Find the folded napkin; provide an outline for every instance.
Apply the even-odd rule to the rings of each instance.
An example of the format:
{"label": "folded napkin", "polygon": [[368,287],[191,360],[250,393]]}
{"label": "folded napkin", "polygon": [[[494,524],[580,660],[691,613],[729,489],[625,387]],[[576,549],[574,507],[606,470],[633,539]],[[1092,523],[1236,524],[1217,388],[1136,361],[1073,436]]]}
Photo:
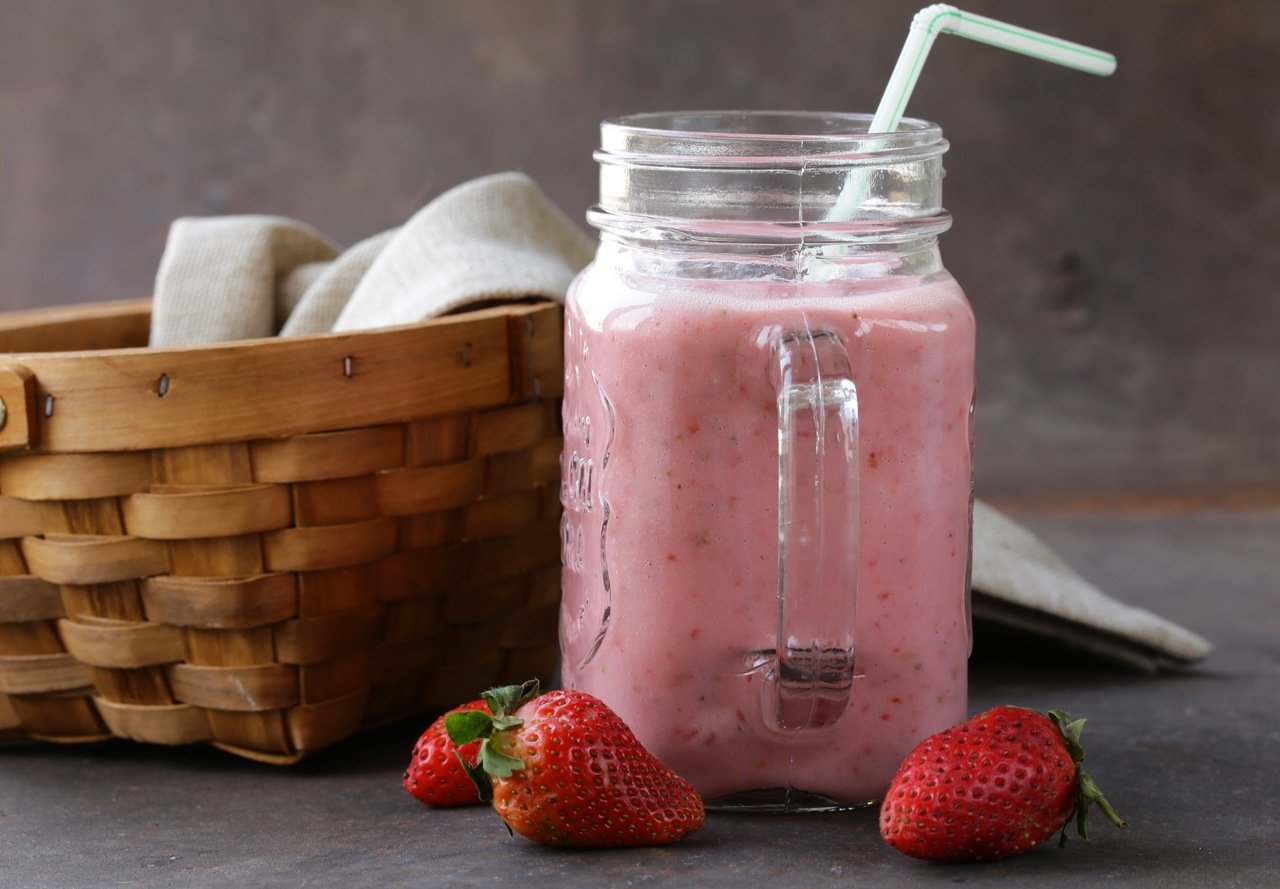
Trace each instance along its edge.
{"label": "folded napkin", "polygon": [[973,513],[972,611],[974,618],[1053,639],[1143,672],[1154,673],[1164,666],[1195,663],[1211,653],[1211,645],[1201,637],[1153,613],[1121,603],[1085,580],[1028,530],[979,500]]}
{"label": "folded napkin", "polygon": [[[506,172],[465,183],[433,200],[400,228],[379,234],[343,251],[313,229],[296,221],[264,215],[182,220],[174,222],[157,277],[150,344],[160,346],[369,328],[416,322],[478,302],[533,296],[562,299],[572,278],[594,255],[594,242],[551,204],[527,175]],[[1078,647],[1108,660],[1150,673],[1168,664],[1189,664],[1207,656],[1211,649],[1204,639],[1150,612],[1124,605],[1084,580],[1030,532],[980,501],[974,509],[973,617]]]}
{"label": "folded napkin", "polygon": [[478,301],[535,296],[561,299],[574,275],[592,259],[596,244],[547,199],[528,176],[506,172],[464,183],[433,200],[400,228],[367,239],[344,252],[306,224],[270,215],[179,219],[173,223],[156,279],[150,345],[163,346],[383,327],[420,321]]}

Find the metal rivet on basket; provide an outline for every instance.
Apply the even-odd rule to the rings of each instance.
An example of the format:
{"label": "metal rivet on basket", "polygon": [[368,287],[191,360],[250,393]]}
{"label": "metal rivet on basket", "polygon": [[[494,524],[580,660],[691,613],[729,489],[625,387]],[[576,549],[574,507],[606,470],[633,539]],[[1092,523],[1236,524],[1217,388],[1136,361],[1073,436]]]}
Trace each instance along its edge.
{"label": "metal rivet on basket", "polygon": [[540,378],[537,374],[532,377],[532,390],[535,397],[540,397],[542,388]]}
{"label": "metal rivet on basket", "polygon": [[54,410],[54,397],[51,393],[45,396],[44,407],[44,417],[52,417]]}
{"label": "metal rivet on basket", "polygon": [[525,316],[524,323],[526,335],[533,336],[535,326],[533,318],[530,316]]}
{"label": "metal rivet on basket", "polygon": [[344,377],[349,378],[353,376],[353,356],[345,356],[342,360],[342,370]]}
{"label": "metal rivet on basket", "polygon": [[166,396],[169,390],[170,382],[168,375],[166,373],[162,373],[158,379],[157,384],[157,395],[162,398]]}
{"label": "metal rivet on basket", "polygon": [[467,343],[463,345],[461,352],[461,359],[464,366],[471,366],[471,343]]}

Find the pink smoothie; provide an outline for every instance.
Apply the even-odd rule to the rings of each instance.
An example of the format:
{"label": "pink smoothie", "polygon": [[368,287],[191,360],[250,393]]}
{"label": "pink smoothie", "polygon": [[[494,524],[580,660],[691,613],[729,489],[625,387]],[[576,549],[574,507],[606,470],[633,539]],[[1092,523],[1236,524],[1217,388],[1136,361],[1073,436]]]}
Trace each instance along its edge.
{"label": "pink smoothie", "polygon": [[[920,739],[965,717],[969,641],[966,595],[969,542],[974,323],[968,303],[949,274],[795,286],[759,281],[651,280],[611,271],[598,262],[577,280],[567,303],[564,479],[563,682],[600,697],[618,712],[644,745],[709,799],[752,789],[795,788],[853,804],[881,796],[901,759]],[[750,651],[774,648],[777,626],[778,490],[777,393],[769,374],[769,330],[807,326],[836,332],[848,346],[859,402],[860,550],[855,628],[856,670],[848,707],[828,732],[779,733],[762,719],[760,669],[752,669]]]}

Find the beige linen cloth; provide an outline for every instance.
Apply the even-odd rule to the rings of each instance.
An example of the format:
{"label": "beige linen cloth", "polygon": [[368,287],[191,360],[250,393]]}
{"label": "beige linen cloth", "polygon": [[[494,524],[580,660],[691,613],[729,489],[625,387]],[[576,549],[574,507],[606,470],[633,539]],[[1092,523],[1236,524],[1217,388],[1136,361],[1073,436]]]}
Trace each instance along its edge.
{"label": "beige linen cloth", "polygon": [[[293,220],[265,215],[179,220],[173,224],[157,277],[151,344],[161,346],[363,329],[415,322],[477,302],[534,296],[562,299],[571,279],[594,255],[594,242],[547,200],[531,179],[520,173],[501,173],[465,183],[436,198],[400,228],[379,234],[344,251],[313,229]],[[974,510],[973,616],[1056,640],[1145,672],[1201,660],[1212,650],[1205,640],[1155,614],[1120,603],[1082,578],[1026,529],[979,501]]]}
{"label": "beige linen cloth", "polygon": [[518,173],[501,173],[465,183],[433,200],[401,227],[369,238],[344,252],[309,226],[282,217],[260,216],[179,219],[173,223],[157,276],[150,345],[163,346],[366,329],[416,322],[478,301],[533,296],[561,299],[574,275],[593,258],[595,244],[542,194],[530,178]]}

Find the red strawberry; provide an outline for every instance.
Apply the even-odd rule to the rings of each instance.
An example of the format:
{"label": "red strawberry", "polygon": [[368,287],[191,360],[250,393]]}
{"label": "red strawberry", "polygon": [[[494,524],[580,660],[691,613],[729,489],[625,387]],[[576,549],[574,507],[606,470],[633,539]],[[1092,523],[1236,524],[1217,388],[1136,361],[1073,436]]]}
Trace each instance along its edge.
{"label": "red strawberry", "polygon": [[473,762],[481,743],[477,741],[460,748],[449,739],[445,729],[445,722],[448,714],[487,709],[487,704],[482,700],[475,700],[451,710],[434,721],[415,744],[409,765],[403,776],[403,785],[407,792],[426,805],[442,807],[452,807],[482,802],[474,784],[459,758],[459,754]]}
{"label": "red strawberry", "polygon": [[470,770],[483,794],[488,790],[494,807],[509,829],[539,843],[566,846],[632,846],[671,843],[697,830],[704,821],[704,807],[696,791],[646,750],[617,715],[599,700],[582,692],[553,691],[539,697],[537,681],[485,692],[491,713],[480,711],[450,715],[446,722],[450,737],[461,746],[482,738],[477,764]]}
{"label": "red strawberry", "polygon": [[1078,739],[1085,720],[1072,720],[1063,711],[1052,710],[1046,715],[1026,708],[1000,706],[924,740],[902,762],[883,801],[880,817],[881,835],[891,846],[912,857],[940,861],[1000,859],[1031,850],[1061,828],[1061,845],[1066,843],[1066,826],[1075,815],[1078,835],[1084,839],[1087,808],[1094,801],[1117,827],[1126,825],[1079,764],[1085,755]]}

